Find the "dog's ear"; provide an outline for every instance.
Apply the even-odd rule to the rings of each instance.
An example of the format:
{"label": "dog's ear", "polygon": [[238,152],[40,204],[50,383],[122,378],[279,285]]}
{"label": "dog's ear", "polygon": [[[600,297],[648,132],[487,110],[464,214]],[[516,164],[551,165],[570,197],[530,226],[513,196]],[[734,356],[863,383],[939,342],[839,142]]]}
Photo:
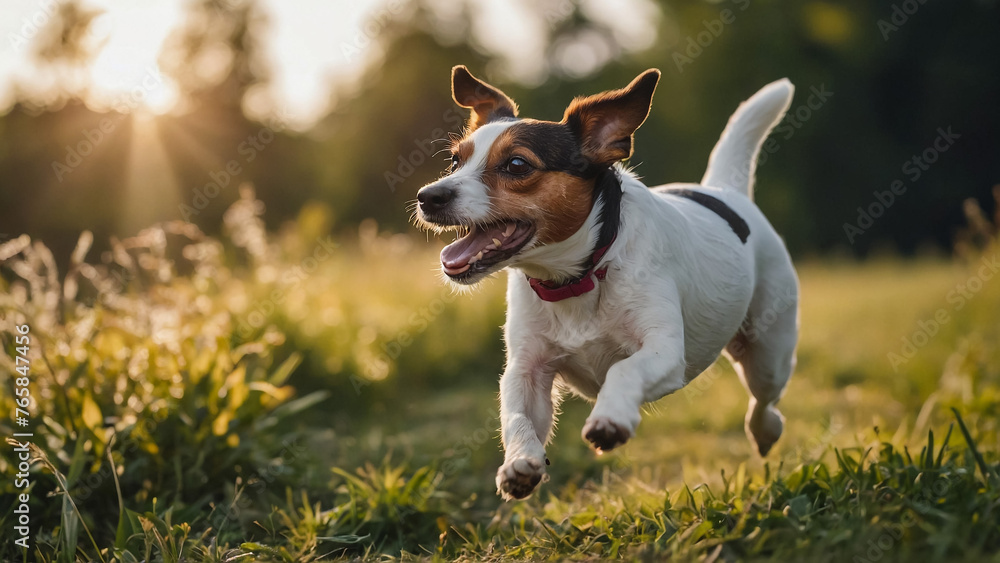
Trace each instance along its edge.
{"label": "dog's ear", "polygon": [[470,133],[487,122],[503,118],[512,118],[517,116],[517,106],[511,99],[498,89],[474,77],[464,65],[457,65],[452,70],[452,93],[454,101],[460,106],[472,109],[467,128]]}
{"label": "dog's ear", "polygon": [[596,95],[574,99],[565,112],[563,120],[571,129],[580,141],[582,154],[594,164],[609,165],[631,156],[633,148],[633,135],[649,114],[653,94],[660,76],[660,70],[650,69],[641,74],[623,89],[609,91]]}

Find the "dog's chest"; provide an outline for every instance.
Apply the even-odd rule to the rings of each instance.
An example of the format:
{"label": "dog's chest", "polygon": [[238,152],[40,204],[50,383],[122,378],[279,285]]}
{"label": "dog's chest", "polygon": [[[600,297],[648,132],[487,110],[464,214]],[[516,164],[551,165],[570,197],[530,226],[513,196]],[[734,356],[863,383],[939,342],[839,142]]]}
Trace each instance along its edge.
{"label": "dog's chest", "polygon": [[562,381],[572,389],[585,397],[594,398],[603,384],[608,370],[614,364],[634,354],[641,346],[641,342],[630,325],[627,315],[607,315],[594,318],[559,318],[554,316],[545,335],[556,352],[554,366]]}

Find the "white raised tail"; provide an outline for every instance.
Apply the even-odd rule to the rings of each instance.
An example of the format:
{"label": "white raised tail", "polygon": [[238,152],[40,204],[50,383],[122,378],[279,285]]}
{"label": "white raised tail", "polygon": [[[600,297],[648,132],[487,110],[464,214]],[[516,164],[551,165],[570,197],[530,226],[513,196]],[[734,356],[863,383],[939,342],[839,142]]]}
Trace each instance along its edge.
{"label": "white raised tail", "polygon": [[735,190],[745,194],[752,200],[755,169],[760,148],[773,127],[780,121],[789,107],[794,93],[794,86],[786,77],[765,86],[750,98],[741,104],[732,116],[710,156],[707,170],[701,182],[702,185]]}

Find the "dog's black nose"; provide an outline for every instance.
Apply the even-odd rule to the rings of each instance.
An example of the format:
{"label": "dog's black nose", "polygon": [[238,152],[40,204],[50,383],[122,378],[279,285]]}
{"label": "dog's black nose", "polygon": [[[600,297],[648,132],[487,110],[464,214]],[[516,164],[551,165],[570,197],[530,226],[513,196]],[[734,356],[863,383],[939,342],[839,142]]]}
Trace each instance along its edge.
{"label": "dog's black nose", "polygon": [[454,198],[456,194],[454,189],[446,186],[430,186],[422,189],[418,192],[417,197],[421,210],[425,213],[431,214],[442,211]]}

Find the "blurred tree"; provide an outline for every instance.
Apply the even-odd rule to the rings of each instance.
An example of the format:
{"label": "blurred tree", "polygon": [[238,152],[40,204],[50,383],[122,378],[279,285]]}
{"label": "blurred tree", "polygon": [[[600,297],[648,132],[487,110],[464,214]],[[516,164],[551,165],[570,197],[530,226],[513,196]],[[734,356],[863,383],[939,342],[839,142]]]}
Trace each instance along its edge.
{"label": "blurred tree", "polygon": [[75,1],[59,4],[56,10],[55,16],[39,37],[34,53],[36,61],[44,65],[54,65],[59,64],[78,67],[83,67],[90,63],[104,43],[94,39],[92,32],[92,23],[104,11],[86,7]]}
{"label": "blurred tree", "polygon": [[182,96],[180,115],[166,116],[158,121],[161,141],[167,152],[176,181],[180,188],[180,204],[169,212],[171,218],[185,218],[211,230],[216,228],[227,205],[236,199],[238,183],[253,178],[245,169],[247,162],[239,154],[239,148],[249,138],[257,135],[261,127],[246,118],[243,109],[244,100],[252,88],[265,86],[270,74],[261,48],[262,37],[267,31],[268,21],[256,0],[190,0],[185,21],[167,40],[160,58],[160,65],[177,86]]}
{"label": "blurred tree", "polygon": [[[86,8],[76,0],[59,3],[52,17],[36,37],[31,54],[39,72],[52,76],[52,89],[41,100],[25,95],[0,122],[0,230],[10,236],[25,232],[37,237],[44,237],[56,254],[67,257],[82,230],[90,229],[103,239],[112,234],[120,209],[116,204],[120,193],[123,163],[119,155],[126,154],[129,138],[127,132],[110,139],[100,131],[100,121],[107,116],[88,110],[79,99],[88,90],[87,67],[103,45],[92,32],[93,24],[102,11]],[[100,206],[93,205],[95,201],[105,202]]]}
{"label": "blurred tree", "polygon": [[320,179],[320,193],[333,203],[342,218],[354,222],[366,217],[376,217],[382,225],[405,230],[407,221],[405,207],[419,186],[444,170],[444,160],[439,151],[447,147],[447,132],[460,130],[466,117],[450,100],[450,69],[457,59],[480,67],[487,59],[474,51],[465,39],[453,46],[444,46],[421,29],[430,16],[419,8],[411,21],[391,21],[376,40],[384,44],[385,55],[370,66],[355,92],[338,92],[339,101],[316,129],[315,134],[320,143],[313,155]]}
{"label": "blurred tree", "polygon": [[[185,217],[212,231],[241,181],[254,180],[272,226],[294,215],[305,201],[316,198],[330,204],[346,227],[371,216],[390,229],[411,232],[405,208],[419,187],[442,172],[447,133],[459,131],[466,115],[449,100],[449,68],[460,63],[509,92],[527,116],[558,120],[572,97],[622,86],[646,67],[660,67],[664,72],[650,117],[638,133],[633,165],[649,184],[700,179],[713,144],[736,106],[765,83],[787,75],[799,88],[788,118],[781,124],[759,168],[758,201],[796,254],[845,250],[861,257],[882,246],[913,253],[929,242],[947,250],[962,219],[962,201],[969,196],[987,204],[992,186],[1000,182],[1000,114],[989,110],[1000,97],[1000,73],[988,54],[1000,51],[1000,35],[983,31],[986,23],[1000,23],[1000,8],[995,0],[961,0],[949,3],[864,2],[860,0],[817,0],[791,5],[773,0],[635,0],[624,10],[601,13],[609,4],[587,1],[547,0],[517,5],[518,29],[493,22],[478,3],[413,0],[365,32],[366,46],[347,46],[372,59],[362,78],[332,94],[330,114],[307,135],[282,132],[280,123],[257,123],[244,115],[266,89],[270,73],[261,50],[268,25],[261,6],[253,0],[191,0],[185,25],[171,38],[160,62],[182,91],[184,114],[157,118],[158,136],[169,158],[180,203],[190,206],[204,197],[206,206]],[[80,229],[94,228],[97,241],[120,231],[122,176],[136,140],[129,118],[95,152],[62,176],[53,173],[53,163],[67,163],[84,135],[115,114],[95,114],[78,103],[42,105],[26,96],[0,123],[0,232],[40,235],[57,248],[71,247]],[[97,44],[86,30],[94,16],[70,1],[38,50],[45,60],[84,63]],[[916,163],[948,127],[959,137],[924,170]],[[897,179],[907,189],[869,221],[866,215]],[[532,52],[508,48],[523,28],[540,33]],[[160,218],[183,218],[182,209],[163,205]],[[129,170],[130,178],[151,177],[159,172]],[[844,225],[856,226],[863,232],[849,237]]]}
{"label": "blurred tree", "polygon": [[244,97],[251,88],[268,84],[270,73],[262,48],[263,36],[268,30],[268,19],[256,0],[189,0],[185,22],[167,41],[160,59],[161,67],[176,83],[188,102],[196,106],[204,104],[212,107],[212,112],[224,109],[239,113]]}
{"label": "blurred tree", "polygon": [[330,114],[315,128],[320,144],[316,165],[320,172],[320,192],[337,206],[346,220],[353,222],[366,217],[376,217],[383,226],[397,230],[408,230],[406,207],[420,186],[441,174],[448,162],[442,151],[448,147],[448,132],[461,132],[468,113],[453,103],[450,92],[450,68],[457,64],[466,64],[479,76],[500,85],[521,104],[526,116],[558,120],[573,97],[589,89],[620,88],[635,76],[627,69],[612,64],[597,78],[598,72],[612,61],[611,56],[592,58],[586,83],[568,78],[576,67],[565,52],[573,44],[597,44],[594,48],[620,57],[629,50],[614,29],[568,0],[543,1],[524,7],[542,31],[538,67],[543,76],[554,75],[535,87],[511,81],[510,76],[519,74],[498,62],[497,53],[487,48],[476,34],[477,24],[474,4],[467,2],[449,3],[446,10],[427,0],[413,0],[406,14],[385,23],[378,35],[370,38],[381,55],[373,59],[355,91],[336,91]]}

